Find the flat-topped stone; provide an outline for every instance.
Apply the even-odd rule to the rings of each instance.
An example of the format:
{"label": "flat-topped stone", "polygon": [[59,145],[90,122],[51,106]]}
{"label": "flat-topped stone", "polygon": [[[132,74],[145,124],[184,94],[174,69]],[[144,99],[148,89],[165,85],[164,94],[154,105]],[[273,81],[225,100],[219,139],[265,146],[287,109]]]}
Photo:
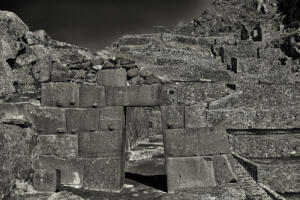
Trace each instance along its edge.
{"label": "flat-topped stone", "polygon": [[105,91],[104,87],[96,86],[81,86],[79,92],[79,107],[82,108],[92,108],[105,107],[106,103],[105,98]]}
{"label": "flat-topped stone", "polygon": [[127,74],[125,69],[121,68],[119,69],[110,69],[102,70],[98,71],[97,75],[97,79],[98,85],[103,86],[110,86],[114,87],[127,86]]}
{"label": "flat-topped stone", "polygon": [[101,191],[115,192],[119,192],[123,189],[125,173],[124,171],[125,163],[123,158],[117,157],[111,157],[109,158],[86,159],[81,159],[84,164],[84,181],[83,188],[85,189]]}
{"label": "flat-topped stone", "polygon": [[72,107],[78,107],[79,105],[79,85],[73,84],[74,83],[55,82],[57,83],[52,82],[50,83],[43,83],[42,86],[41,101],[41,105],[47,106],[58,107],[63,107],[67,108]]}
{"label": "flat-topped stone", "polygon": [[66,109],[67,127],[68,133],[73,133],[95,131],[99,130],[99,109],[95,108],[91,108],[87,109]]}
{"label": "flat-topped stone", "polygon": [[76,158],[78,155],[78,139],[77,135],[39,135],[38,139],[39,143],[38,148],[39,155],[51,155],[56,156],[62,158]]}
{"label": "flat-topped stone", "polygon": [[124,141],[125,135],[124,131],[120,130],[116,131],[105,131],[89,132],[85,132],[79,133],[78,137],[78,141],[79,155],[81,157],[87,158],[108,157],[121,157],[124,151]]}
{"label": "flat-topped stone", "polygon": [[196,129],[170,129],[164,131],[165,153],[166,157],[180,157],[203,156],[208,156],[224,154],[230,154],[229,144],[225,130],[220,130],[212,128],[198,128]]}
{"label": "flat-topped stone", "polygon": [[184,158],[167,158],[166,161],[167,178],[168,192],[173,193],[175,190],[187,188],[204,187],[215,187],[216,183],[213,165],[213,161],[209,158],[197,157],[186,157]]}
{"label": "flat-topped stone", "polygon": [[162,103],[161,92],[161,86],[159,85],[142,85],[140,86],[116,87],[106,87],[106,99],[107,105],[114,106],[158,106]]}

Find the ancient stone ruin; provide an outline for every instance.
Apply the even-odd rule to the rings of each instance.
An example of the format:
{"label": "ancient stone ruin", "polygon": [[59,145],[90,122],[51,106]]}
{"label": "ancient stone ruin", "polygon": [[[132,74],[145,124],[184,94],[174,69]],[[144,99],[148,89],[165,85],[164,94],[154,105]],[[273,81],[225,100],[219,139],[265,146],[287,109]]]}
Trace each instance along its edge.
{"label": "ancient stone ruin", "polygon": [[[299,1],[292,0],[287,3],[279,0],[260,1],[216,0],[199,18],[170,30],[160,26],[155,27],[155,34],[125,35],[105,50],[96,52],[54,40],[43,30],[32,32],[15,14],[5,11],[0,11],[0,165],[0,199],[48,200],[73,199],[165,199],[174,200],[199,199],[238,200],[261,199],[266,200],[283,199],[294,200],[300,198],[300,95],[299,76],[300,60]],[[129,179],[134,177],[162,177],[166,177],[166,190],[156,190],[140,178],[133,183]],[[164,179],[159,179],[160,185]]]}

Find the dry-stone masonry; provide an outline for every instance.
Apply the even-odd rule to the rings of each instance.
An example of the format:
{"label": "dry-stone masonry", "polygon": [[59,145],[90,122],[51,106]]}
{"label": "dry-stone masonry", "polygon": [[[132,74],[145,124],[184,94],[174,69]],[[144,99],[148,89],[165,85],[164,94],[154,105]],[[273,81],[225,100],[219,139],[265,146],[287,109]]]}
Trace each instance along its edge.
{"label": "dry-stone masonry", "polygon": [[[168,189],[171,194],[161,198],[180,199],[272,199],[284,199],[275,193],[293,200],[299,198],[300,191],[299,154],[300,107],[299,100],[300,63],[299,26],[299,2],[295,0],[286,1],[278,0],[261,1],[217,0],[197,18],[186,24],[180,24],[173,31],[157,26],[152,34],[123,36],[108,49],[97,52],[53,40],[43,31],[32,32],[14,13],[0,11],[0,198],[19,199],[18,194],[29,193],[31,185],[38,191],[56,192],[61,185],[101,191],[120,192],[124,186],[125,163],[125,153],[130,154],[139,144],[163,138]],[[60,198],[61,193],[56,193],[52,198]]]}

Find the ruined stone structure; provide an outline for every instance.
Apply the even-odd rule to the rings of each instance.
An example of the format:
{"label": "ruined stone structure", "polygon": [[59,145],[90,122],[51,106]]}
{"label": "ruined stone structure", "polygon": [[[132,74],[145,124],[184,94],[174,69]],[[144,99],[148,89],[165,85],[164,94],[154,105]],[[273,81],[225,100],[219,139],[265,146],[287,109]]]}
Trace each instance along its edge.
{"label": "ruined stone structure", "polygon": [[[169,195],[159,193],[159,199],[231,199],[235,200],[258,199],[299,199],[300,189],[300,137],[299,34],[299,10],[291,7],[299,4],[296,0],[282,6],[282,1],[258,1],[264,3],[257,12],[257,1],[218,0],[198,18],[189,23],[176,27],[174,32],[158,25],[153,34],[123,36],[107,50],[95,52],[53,40],[43,31],[30,32],[28,27],[16,16],[9,12],[0,12],[0,102],[0,197],[11,199],[25,198],[36,199],[33,195],[45,191],[57,192],[64,186],[86,190],[106,191],[100,195],[124,195],[125,162],[137,146],[154,141],[164,146],[165,170]],[[69,195],[65,193],[58,193],[53,196]]]}

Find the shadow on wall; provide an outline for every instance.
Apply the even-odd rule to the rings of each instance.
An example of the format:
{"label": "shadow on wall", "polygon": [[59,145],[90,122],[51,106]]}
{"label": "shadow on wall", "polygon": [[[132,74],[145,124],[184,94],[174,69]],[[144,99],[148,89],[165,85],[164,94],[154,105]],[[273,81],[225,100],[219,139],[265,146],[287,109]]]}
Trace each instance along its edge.
{"label": "shadow on wall", "polygon": [[143,184],[154,188],[165,192],[168,192],[167,185],[167,177],[166,175],[162,175],[146,176],[141,175],[137,174],[129,173],[125,173],[125,178],[130,179]]}
{"label": "shadow on wall", "polygon": [[[283,23],[286,24],[295,24],[295,25],[299,26],[300,20],[300,11],[299,13],[300,5],[300,0],[278,0],[278,6],[279,10],[284,16],[284,18]],[[297,24],[298,22],[298,25]]]}

